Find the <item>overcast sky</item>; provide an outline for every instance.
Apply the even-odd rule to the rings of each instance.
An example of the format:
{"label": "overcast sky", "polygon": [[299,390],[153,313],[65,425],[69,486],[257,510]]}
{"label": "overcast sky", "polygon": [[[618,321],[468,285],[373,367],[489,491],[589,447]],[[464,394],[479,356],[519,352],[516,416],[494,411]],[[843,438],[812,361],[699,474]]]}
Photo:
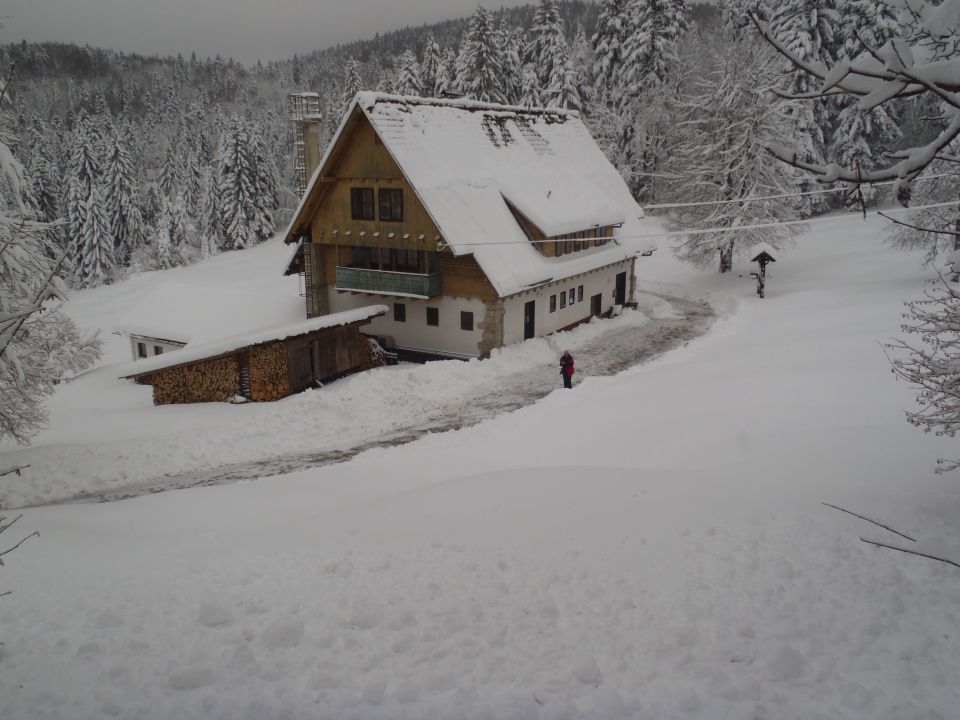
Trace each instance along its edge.
{"label": "overcast sky", "polygon": [[[4,0],[0,5],[4,26],[0,31],[0,42],[39,41],[58,41],[147,54],[173,55],[195,51],[201,57],[219,54],[250,64],[259,59],[276,60],[410,25],[419,25],[467,15],[477,6],[477,0]],[[484,4],[489,8],[530,4],[534,0],[493,0]]]}

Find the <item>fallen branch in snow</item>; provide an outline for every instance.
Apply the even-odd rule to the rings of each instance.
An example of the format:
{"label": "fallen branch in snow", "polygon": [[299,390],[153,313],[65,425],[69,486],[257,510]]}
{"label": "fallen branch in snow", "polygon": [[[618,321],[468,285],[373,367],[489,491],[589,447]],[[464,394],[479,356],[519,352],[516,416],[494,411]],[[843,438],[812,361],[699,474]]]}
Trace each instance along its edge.
{"label": "fallen branch in snow", "polygon": [[946,558],[940,557],[914,550],[884,543],[859,537],[862,542],[876,546],[896,550],[905,553],[919,556],[945,563],[960,568],[960,563],[955,562]]}
{"label": "fallen branch in snow", "polygon": [[844,508],[824,502],[823,505],[851,515],[860,519],[866,521],[891,532],[912,542],[916,542],[915,539],[873,519],[853,512]]}
{"label": "fallen branch in snow", "polygon": [[17,466],[4,469],[0,469],[0,477],[10,474],[15,473],[19,476],[22,470],[30,467],[30,465],[24,465],[22,466]]}

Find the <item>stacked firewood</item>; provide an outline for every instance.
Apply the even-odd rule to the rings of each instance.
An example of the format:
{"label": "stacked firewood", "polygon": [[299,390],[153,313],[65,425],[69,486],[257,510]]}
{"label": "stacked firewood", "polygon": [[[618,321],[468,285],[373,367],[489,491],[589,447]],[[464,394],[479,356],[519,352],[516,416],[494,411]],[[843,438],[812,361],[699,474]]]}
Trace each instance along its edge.
{"label": "stacked firewood", "polygon": [[280,342],[251,348],[250,354],[251,401],[268,401],[280,399],[290,394],[286,346]]}
{"label": "stacked firewood", "polygon": [[228,401],[235,397],[240,391],[239,371],[236,356],[229,356],[180,367],[159,371],[151,376],[154,404],[159,405],[163,404],[220,401]]}
{"label": "stacked firewood", "polygon": [[358,370],[366,370],[382,366],[386,364],[386,358],[382,347],[375,339],[359,335],[358,340],[360,345],[359,356],[362,360]]}

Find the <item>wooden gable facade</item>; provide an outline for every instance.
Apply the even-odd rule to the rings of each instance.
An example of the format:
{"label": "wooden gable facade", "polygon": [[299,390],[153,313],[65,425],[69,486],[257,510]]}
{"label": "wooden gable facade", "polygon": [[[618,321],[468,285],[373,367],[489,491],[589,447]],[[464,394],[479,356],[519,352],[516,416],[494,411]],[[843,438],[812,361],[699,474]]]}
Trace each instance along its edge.
{"label": "wooden gable facade", "polygon": [[[497,301],[496,291],[472,256],[455,257],[449,249],[441,250],[443,238],[415,191],[359,107],[354,107],[300,215],[309,222],[293,229],[293,235],[303,238],[307,283],[308,318],[325,314],[331,310],[327,299],[330,290],[345,292],[373,292],[402,298],[412,296],[427,299],[442,296],[476,298],[488,303]],[[402,199],[402,220],[381,220],[379,202],[382,190],[400,190]],[[354,218],[352,193],[357,190],[370,190],[373,195],[373,219]]]}

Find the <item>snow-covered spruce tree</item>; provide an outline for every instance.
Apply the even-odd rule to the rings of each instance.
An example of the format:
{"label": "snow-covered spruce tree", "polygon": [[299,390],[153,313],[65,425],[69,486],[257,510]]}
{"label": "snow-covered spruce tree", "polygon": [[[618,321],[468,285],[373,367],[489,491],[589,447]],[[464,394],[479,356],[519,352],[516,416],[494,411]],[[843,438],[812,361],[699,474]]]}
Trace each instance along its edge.
{"label": "snow-covered spruce tree", "polygon": [[[812,77],[817,93],[833,93],[859,98],[858,107],[865,112],[900,98],[935,97],[942,109],[942,117],[930,119],[934,126],[933,137],[926,143],[894,152],[889,164],[866,171],[833,163],[808,162],[798,151],[775,143],[767,149],[784,162],[806,171],[824,183],[842,182],[854,187],[864,183],[895,180],[894,193],[904,206],[911,202],[913,181],[939,161],[954,167],[960,160],[954,151],[960,134],[960,76],[951,70],[960,49],[960,0],[945,0],[937,6],[916,0],[907,7],[903,38],[892,39],[866,56],[825,66],[804,61],[775,35],[768,24],[756,17],[753,22],[767,41],[800,70]],[[957,353],[958,331],[960,327],[960,299],[954,289],[947,286],[930,291],[925,300],[909,303],[904,333],[921,339],[921,346],[912,346],[907,339],[891,343],[893,370],[917,389],[920,410],[907,415],[909,422],[952,437],[960,423],[960,405],[956,400],[960,363]],[[960,468],[960,461],[941,461],[941,471]],[[931,242],[943,228],[932,228]]]}
{"label": "snow-covered spruce tree", "polygon": [[[896,104],[878,106],[868,111],[860,111],[855,98],[837,98],[839,109],[829,152],[832,158],[844,166],[871,169],[882,163],[884,155],[892,149],[901,137]],[[839,35],[842,40],[841,53],[848,58],[855,58],[883,45],[897,35],[899,27],[893,7],[884,0],[838,0],[838,10],[842,19]]]}
{"label": "snow-covered spruce tree", "polygon": [[130,255],[141,243],[143,238],[143,220],[134,200],[135,184],[134,169],[127,143],[127,131],[119,126],[115,126],[111,135],[104,167],[104,194],[105,209],[116,260],[125,265],[129,261]]}
{"label": "snow-covered spruce tree", "polygon": [[400,95],[411,96],[419,96],[423,95],[423,82],[421,78],[420,64],[412,50],[405,50],[399,58],[399,69],[395,88],[395,92]]}
{"label": "snow-covered spruce tree", "polygon": [[422,93],[428,97],[436,97],[440,90],[438,83],[443,65],[443,51],[432,34],[427,39],[424,48],[421,66]]}
{"label": "snow-covered spruce tree", "polygon": [[530,65],[524,65],[521,72],[521,88],[519,100],[519,104],[525,107],[541,107],[543,103],[541,98],[539,81],[536,73]]}
{"label": "snow-covered spruce tree", "polygon": [[199,229],[201,240],[201,257],[207,257],[216,254],[220,245],[221,231],[221,220],[218,200],[219,190],[216,177],[210,169],[204,169],[202,184],[203,189],[201,198],[199,214]]}
{"label": "snow-covered spruce tree", "polygon": [[67,202],[67,236],[70,240],[74,255],[77,251],[77,240],[83,233],[83,227],[86,221],[88,207],[95,188],[101,180],[99,161],[94,141],[85,118],[81,117],[78,121],[74,131],[72,147],[67,174],[68,181]]}
{"label": "snow-covered spruce tree", "polygon": [[459,62],[457,86],[464,95],[472,99],[489,102],[501,103],[505,101],[501,80],[501,61],[499,44],[490,13],[480,4],[472,16],[464,39]]}
{"label": "snow-covered spruce tree", "polygon": [[271,214],[276,205],[276,192],[271,171],[265,160],[261,138],[248,121],[234,114],[225,133],[219,167],[219,199],[220,219],[223,242],[222,249],[241,249],[252,246],[270,237],[273,231]]}
{"label": "snow-covered spruce tree", "polygon": [[[836,8],[836,0],[779,0],[771,9],[770,26],[780,42],[799,58],[808,63],[834,63],[837,59],[837,52],[842,45],[840,16]],[[828,98],[814,98],[809,102],[797,104],[791,111],[798,149],[808,162],[822,164],[829,155],[836,123],[837,104]],[[812,83],[808,74],[798,68],[786,66],[791,75],[785,91],[792,95],[801,96],[812,92]],[[807,213],[825,209],[828,202],[827,196],[815,196],[809,199]],[[808,182],[804,190],[813,189]]]}
{"label": "snow-covered spruce tree", "polygon": [[692,198],[722,203],[679,208],[666,224],[672,230],[700,230],[708,228],[745,228],[734,232],[713,232],[685,235],[676,249],[677,256],[704,268],[718,259],[720,273],[731,271],[734,258],[762,240],[779,249],[790,244],[800,229],[796,226],[746,229],[750,226],[795,219],[799,203],[790,197],[769,201],[749,201],[760,196],[789,194],[797,190],[800,180],[798,173],[788,166],[771,162],[765,145],[788,140],[791,126],[783,104],[772,93],[780,79],[780,58],[765,44],[751,36],[725,31],[720,37],[704,40],[698,51],[700,68],[677,102],[678,131],[683,139],[670,153],[666,171],[673,179],[666,184],[669,196],[681,202]]}
{"label": "snow-covered spruce tree", "polygon": [[182,182],[182,174],[180,156],[177,145],[177,141],[172,140],[168,146],[161,169],[158,186],[161,193],[167,199],[173,198],[180,190]]}
{"label": "snow-covered spruce tree", "polygon": [[523,68],[520,50],[523,36],[521,28],[510,26],[504,19],[498,30],[501,62],[501,83],[505,100],[509,104],[519,104],[523,93]]}
{"label": "snow-covered spruce tree", "polygon": [[629,0],[623,11],[625,26],[622,45],[618,54],[622,59],[618,68],[612,68],[612,84],[604,91],[610,99],[608,105],[593,108],[591,123],[605,152],[624,177],[635,196],[642,201],[651,198],[654,192],[652,179],[661,163],[668,120],[665,108],[673,91],[668,81],[677,66],[676,46],[687,25],[687,6],[685,0]]}
{"label": "snow-covered spruce tree", "polygon": [[614,108],[619,92],[619,85],[623,62],[623,48],[629,29],[627,9],[630,0],[602,0],[596,27],[592,40],[594,54],[593,73],[597,102]]}
{"label": "snow-covered spruce tree", "polygon": [[628,32],[622,48],[623,57],[622,76],[619,85],[629,96],[638,96],[646,89],[659,86],[667,79],[671,66],[676,62],[676,47],[678,39],[688,27],[688,9],[685,0],[631,0],[627,8]]}
{"label": "snow-covered spruce tree", "polygon": [[56,303],[65,299],[66,289],[62,279],[66,254],[55,247],[51,239],[50,226],[33,217],[30,187],[25,181],[23,167],[13,156],[9,148],[12,137],[0,126],[0,437],[24,443],[47,423],[45,400],[52,393],[54,385],[64,374],[83,371],[100,356],[100,340],[94,336],[82,336],[70,319],[58,312]]}
{"label": "snow-covered spruce tree", "polygon": [[94,188],[87,207],[84,222],[81,229],[81,235],[76,239],[77,245],[75,256],[76,269],[75,276],[82,287],[96,287],[109,282],[116,263],[114,251],[114,243],[106,213],[103,190],[99,186]]}
{"label": "snow-covered spruce tree", "polygon": [[342,105],[344,113],[350,105],[349,104],[357,93],[363,90],[364,86],[361,74],[359,62],[353,57],[349,57],[345,66],[345,74],[343,86]]}
{"label": "snow-covered spruce tree", "polygon": [[593,99],[591,69],[593,65],[593,50],[582,25],[578,23],[570,49],[570,58],[573,68],[578,96],[581,102],[581,110],[588,111]]}
{"label": "snow-covered spruce tree", "polygon": [[559,11],[558,0],[540,0],[529,32],[530,36],[525,59],[535,69],[546,105],[556,107],[562,106],[565,77],[570,65],[568,44],[566,39],[563,20]]}
{"label": "snow-covered spruce tree", "polygon": [[164,198],[153,234],[154,254],[155,267],[160,270],[169,269],[179,264],[179,257],[173,245],[170,231],[171,221],[169,201]]}

